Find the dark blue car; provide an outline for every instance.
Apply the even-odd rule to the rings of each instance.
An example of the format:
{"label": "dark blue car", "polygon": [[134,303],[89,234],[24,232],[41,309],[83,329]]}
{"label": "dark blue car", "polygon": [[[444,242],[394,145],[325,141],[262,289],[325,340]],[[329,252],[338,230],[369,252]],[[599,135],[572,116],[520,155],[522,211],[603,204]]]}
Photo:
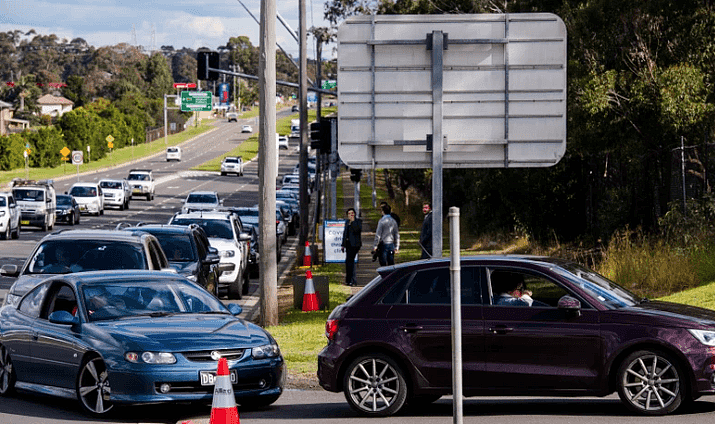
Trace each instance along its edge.
{"label": "dark blue car", "polygon": [[92,415],[103,415],[112,410],[114,404],[186,401],[211,401],[218,359],[227,358],[236,401],[240,404],[267,405],[276,401],[283,391],[286,373],[285,364],[276,341],[267,331],[236,316],[241,312],[240,306],[232,304],[228,308],[201,286],[173,273],[152,271],[104,271],[62,275],[50,278],[27,293],[18,304],[0,309],[0,395],[6,395],[20,388],[79,400],[82,409]]}

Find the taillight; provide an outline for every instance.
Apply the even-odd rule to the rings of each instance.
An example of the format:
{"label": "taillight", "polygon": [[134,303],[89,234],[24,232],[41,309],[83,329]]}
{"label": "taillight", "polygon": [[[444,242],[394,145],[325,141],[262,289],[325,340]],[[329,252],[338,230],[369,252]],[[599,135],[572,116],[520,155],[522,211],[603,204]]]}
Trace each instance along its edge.
{"label": "taillight", "polygon": [[326,337],[331,341],[333,340],[337,332],[339,325],[339,321],[335,319],[330,319],[326,321],[325,333]]}

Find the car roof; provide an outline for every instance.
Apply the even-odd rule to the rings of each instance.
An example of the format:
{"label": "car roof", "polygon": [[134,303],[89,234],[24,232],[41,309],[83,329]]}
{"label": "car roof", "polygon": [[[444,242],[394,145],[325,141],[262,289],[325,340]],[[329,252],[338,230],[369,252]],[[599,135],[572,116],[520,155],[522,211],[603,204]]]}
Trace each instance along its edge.
{"label": "car roof", "polygon": [[128,231],[103,230],[89,229],[78,229],[74,230],[68,229],[62,229],[53,232],[45,236],[42,240],[51,239],[94,239],[118,241],[137,241],[142,235],[146,234],[139,231],[132,232]]}
{"label": "car roof", "polygon": [[52,280],[62,280],[77,285],[104,283],[108,281],[115,282],[132,281],[136,280],[143,281],[157,281],[157,282],[169,280],[182,281],[187,281],[184,277],[179,274],[167,271],[147,270],[103,270],[101,271],[89,271],[77,273],[62,274],[49,278]]}
{"label": "car roof", "polygon": [[152,170],[150,169],[132,169],[128,172],[131,174],[132,173],[152,173]]}
{"label": "car roof", "polygon": [[218,195],[216,191],[193,191],[188,194],[191,195],[195,194],[198,195],[207,195],[205,194],[214,195]]}
{"label": "car roof", "polygon": [[92,182],[77,182],[72,185],[72,187],[79,186],[77,187],[86,186],[98,186],[98,183]]}
{"label": "car roof", "polygon": [[[459,258],[462,265],[498,264],[523,265],[537,265],[550,267],[557,266],[561,267],[570,264],[575,263],[568,260],[546,256],[530,255],[504,254],[502,255],[496,254],[491,255],[483,255],[463,256]],[[403,270],[413,267],[426,264],[444,265],[448,266],[452,259],[448,257],[437,258],[424,260],[419,260],[380,267],[376,270],[382,275],[388,274],[394,271]]]}
{"label": "car roof", "polygon": [[217,211],[213,210],[211,211],[197,211],[186,213],[178,213],[174,215],[173,219],[197,219],[195,218],[204,219],[229,219],[234,214],[229,211]]}

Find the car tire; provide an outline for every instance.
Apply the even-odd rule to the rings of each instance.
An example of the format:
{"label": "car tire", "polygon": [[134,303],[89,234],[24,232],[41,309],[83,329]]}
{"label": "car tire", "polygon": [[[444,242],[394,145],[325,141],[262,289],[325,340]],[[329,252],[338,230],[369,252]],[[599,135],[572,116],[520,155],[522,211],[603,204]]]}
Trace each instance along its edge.
{"label": "car tire", "polygon": [[21,230],[21,226],[18,221],[18,224],[16,228],[14,233],[12,234],[12,238],[15,239],[19,239],[20,237]]}
{"label": "car tire", "polygon": [[16,376],[9,351],[6,347],[0,344],[0,396],[4,396],[12,394],[15,388]]}
{"label": "car tire", "polygon": [[81,214],[82,213],[78,213],[76,216],[76,224],[78,225],[80,224]]}
{"label": "car tire", "polygon": [[100,208],[99,215],[104,215],[104,209],[102,208],[101,210]]}
{"label": "car tire", "polygon": [[103,360],[99,356],[86,358],[83,362],[76,380],[76,395],[83,410],[93,416],[104,416],[114,407],[109,400],[110,394],[109,373]]}
{"label": "car tire", "polygon": [[74,212],[72,212],[68,220],[70,225],[74,226],[76,222],[76,220]]}
{"label": "car tire", "polygon": [[0,234],[0,239],[5,240],[9,239],[10,237],[10,223],[9,221],[6,230],[5,229],[4,233]]}
{"label": "car tire", "polygon": [[628,409],[639,414],[653,416],[664,415],[674,412],[685,401],[687,383],[685,375],[676,359],[667,353],[656,350],[643,350],[634,352],[627,356],[620,365],[617,372],[617,389],[620,399]]}
{"label": "car tire", "polygon": [[244,280],[242,286],[242,295],[248,295],[249,289],[250,280],[249,271],[246,269],[244,272]]}
{"label": "car tire", "polygon": [[346,369],[343,379],[344,394],[349,405],[360,414],[373,417],[382,417],[394,415],[404,406],[407,398],[407,388],[405,374],[401,367],[389,356],[379,353],[373,353],[360,356],[353,360]]}
{"label": "car tire", "polygon": [[227,295],[229,300],[238,299],[239,301],[242,297],[242,280],[239,276],[236,281],[228,285],[228,293]]}
{"label": "car tire", "polygon": [[41,227],[42,231],[46,232],[47,230],[48,232],[48,224],[46,219],[45,222],[44,221]]}
{"label": "car tire", "polygon": [[124,202],[119,206],[119,210],[122,211],[125,209],[125,204]]}

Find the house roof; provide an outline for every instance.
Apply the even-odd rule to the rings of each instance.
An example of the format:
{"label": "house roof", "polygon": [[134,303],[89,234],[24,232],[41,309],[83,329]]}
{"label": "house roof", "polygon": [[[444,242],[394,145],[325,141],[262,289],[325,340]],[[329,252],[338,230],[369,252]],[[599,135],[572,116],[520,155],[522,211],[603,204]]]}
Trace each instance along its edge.
{"label": "house roof", "polygon": [[73,105],[74,103],[70,100],[61,96],[55,96],[48,94],[41,96],[37,101],[37,103],[43,105],[58,105],[56,104],[65,105]]}

